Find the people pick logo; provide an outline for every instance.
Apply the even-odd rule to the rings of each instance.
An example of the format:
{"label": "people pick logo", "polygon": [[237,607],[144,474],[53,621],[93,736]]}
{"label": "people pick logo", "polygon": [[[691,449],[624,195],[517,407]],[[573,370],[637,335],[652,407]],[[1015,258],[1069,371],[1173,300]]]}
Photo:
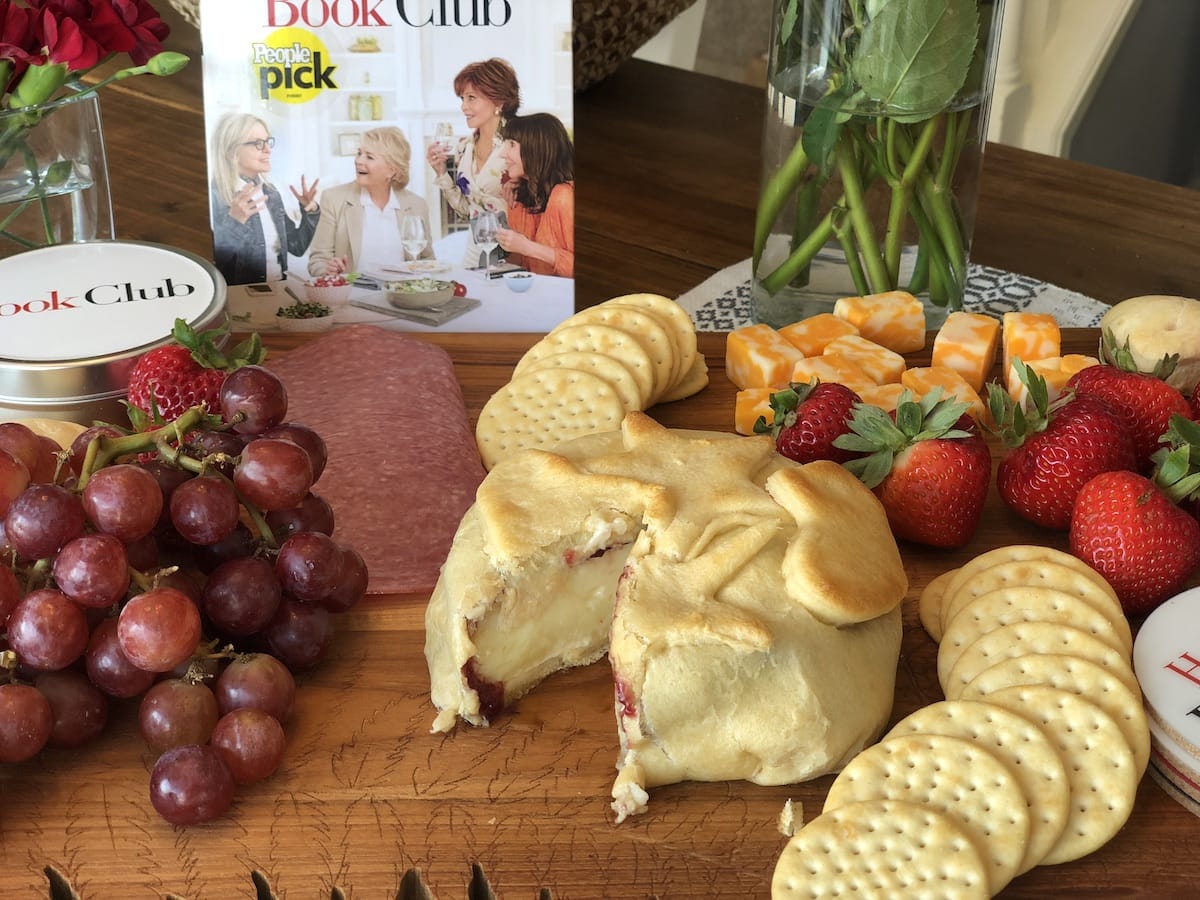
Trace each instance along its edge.
{"label": "people pick logo", "polygon": [[285,27],[272,32],[265,40],[251,44],[252,64],[255,70],[260,99],[293,104],[305,104],[317,97],[326,89],[338,89],[333,77],[338,67],[330,63],[329,52],[317,35],[301,28]]}

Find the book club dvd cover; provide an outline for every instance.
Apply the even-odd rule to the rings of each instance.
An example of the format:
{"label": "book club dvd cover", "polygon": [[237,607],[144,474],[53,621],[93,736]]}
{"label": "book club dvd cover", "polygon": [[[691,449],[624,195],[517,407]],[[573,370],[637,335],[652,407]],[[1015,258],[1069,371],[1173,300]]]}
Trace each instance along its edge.
{"label": "book club dvd cover", "polygon": [[574,183],[571,0],[204,0],[201,19],[206,135],[214,258],[229,287],[229,309],[237,325],[258,330],[322,330],[342,323],[371,323],[412,331],[545,332],[572,313],[574,302]]}

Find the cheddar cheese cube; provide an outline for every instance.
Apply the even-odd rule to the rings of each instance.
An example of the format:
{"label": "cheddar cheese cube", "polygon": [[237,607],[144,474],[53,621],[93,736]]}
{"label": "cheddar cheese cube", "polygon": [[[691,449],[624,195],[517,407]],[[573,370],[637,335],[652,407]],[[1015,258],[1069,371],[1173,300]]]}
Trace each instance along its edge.
{"label": "cheddar cheese cube", "polygon": [[726,374],[739,389],[786,386],[793,367],[803,358],[800,352],[774,329],[765,324],[759,323],[734,330],[728,335],[726,345]]}
{"label": "cheddar cheese cube", "polygon": [[[1064,356],[1026,362],[1022,360],[1030,370],[1043,378],[1046,382],[1048,402],[1052,402],[1060,396],[1070,378],[1077,372],[1089,366],[1100,364],[1097,358],[1079,354],[1068,354]],[[1027,407],[1028,397],[1028,388],[1019,380],[1014,367],[1007,379],[1012,386],[1009,392],[1014,401],[1023,407]]]}
{"label": "cheddar cheese cube", "polygon": [[859,367],[877,384],[898,383],[906,365],[903,356],[883,346],[858,335],[845,335],[827,344],[823,352],[827,355],[836,355],[847,359]]}
{"label": "cheddar cheese cube", "polygon": [[785,326],[779,329],[779,333],[806,357],[821,355],[832,341],[848,335],[858,335],[858,329],[848,321],[831,313],[821,313]]}
{"label": "cheddar cheese cube", "polygon": [[921,302],[911,294],[903,291],[890,291],[861,297],[840,298],[835,302],[834,315],[844,319],[854,325],[862,336],[898,353],[906,353],[924,349],[926,336],[926,320]]}
{"label": "cheddar cheese cube", "polygon": [[914,367],[906,370],[901,379],[902,385],[909,388],[919,399],[937,387],[942,387],[945,396],[954,396],[959,400],[970,404],[969,414],[978,421],[984,421],[985,407],[979,395],[956,370],[946,367],[934,367]]}
{"label": "cheddar cheese cube", "polygon": [[1041,360],[1061,356],[1061,334],[1058,324],[1053,315],[1041,313],[1023,312],[1006,312],[1003,317],[1002,348],[1002,371],[1006,379],[1006,388],[1011,394],[1020,382],[1013,377],[1012,359],[1018,358],[1027,363],[1031,360]]}
{"label": "cheddar cheese cube", "polygon": [[931,365],[951,368],[958,372],[977,393],[983,391],[983,386],[995,366],[1000,334],[1000,322],[994,317],[982,314],[954,311],[949,314],[933,341]]}
{"label": "cheddar cheese cube", "polygon": [[907,388],[898,382],[881,384],[866,388],[859,392],[863,403],[880,408],[886,412],[891,412],[896,409],[901,395]]}
{"label": "cheddar cheese cube", "polygon": [[796,383],[806,383],[815,378],[822,382],[830,382],[842,384],[857,393],[863,388],[876,385],[870,376],[851,360],[838,354],[824,354],[820,356],[802,359],[795,364],[789,380]]}
{"label": "cheddar cheese cube", "polygon": [[770,406],[770,398],[775,389],[769,388],[748,388],[737,392],[735,399],[735,432],[744,435],[754,435],[754,424],[760,416],[765,418],[766,424],[771,425],[773,421],[773,412]]}

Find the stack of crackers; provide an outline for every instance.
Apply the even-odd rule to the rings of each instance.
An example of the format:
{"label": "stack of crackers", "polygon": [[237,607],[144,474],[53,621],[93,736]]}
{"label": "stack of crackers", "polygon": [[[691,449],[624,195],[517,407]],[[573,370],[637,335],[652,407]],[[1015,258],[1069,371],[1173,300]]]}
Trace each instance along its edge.
{"label": "stack of crackers", "polygon": [[1139,631],[1134,645],[1133,662],[1143,691],[1151,738],[1150,775],[1165,791],[1193,814],[1200,815],[1200,638],[1195,624],[1200,620],[1200,588],[1193,588],[1167,601],[1147,617]]}
{"label": "stack of crackers", "polygon": [[1019,545],[995,549],[933,580],[919,598],[922,625],[939,644],[938,669],[946,700],[921,708],[898,723],[877,743],[851,760],[831,785],[822,814],[799,830],[783,851],[773,876],[773,898],[825,896],[868,883],[881,895],[933,892],[946,896],[983,897],[996,895],[1010,880],[1035,866],[1071,861],[1097,850],[1117,833],[1132,813],[1137,787],[1150,757],[1150,733],[1131,659],[1132,633],[1114,591],[1102,578],[1071,555],[1046,547]]}
{"label": "stack of crackers", "polygon": [[697,349],[696,331],[688,313],[673,300],[654,294],[634,294],[618,297],[572,315],[536,343],[516,364],[512,380],[493,395],[481,411],[475,435],[483,463],[490,470],[500,459],[524,448],[550,449],[564,440],[618,429],[627,412],[646,410],[657,403],[681,400],[703,389],[708,383],[707,364]]}

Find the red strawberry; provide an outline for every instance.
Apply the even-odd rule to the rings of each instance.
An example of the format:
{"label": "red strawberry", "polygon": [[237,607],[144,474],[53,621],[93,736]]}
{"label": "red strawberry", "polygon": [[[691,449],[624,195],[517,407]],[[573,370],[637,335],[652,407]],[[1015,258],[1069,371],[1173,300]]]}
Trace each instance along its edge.
{"label": "red strawberry", "polygon": [[894,536],[926,545],[949,548],[964,546],[973,537],[981,517],[991,478],[991,453],[974,420],[964,413],[970,406],[951,397],[943,399],[940,389],[915,402],[907,390],[901,397],[894,418],[876,407],[859,404],[849,426],[853,433],[835,441],[840,448],[871,454],[844,464],[881,498]]}
{"label": "red strawberry", "polygon": [[793,384],[786,390],[773,393],[770,399],[773,415],[773,424],[769,427],[761,417],[755,425],[755,433],[769,433],[774,436],[778,453],[804,464],[821,458],[843,463],[856,455],[833,445],[835,439],[849,431],[848,423],[855,405],[861,403],[859,395],[849,388],[837,383],[814,381],[804,384]]}
{"label": "red strawberry", "polygon": [[1190,411],[1188,417],[1195,421],[1200,421],[1200,385],[1193,389],[1189,402]]}
{"label": "red strawberry", "polygon": [[203,405],[211,412],[220,412],[219,392],[227,373],[245,364],[261,362],[266,354],[256,333],[238,345],[227,356],[217,345],[217,339],[226,336],[227,329],[216,329],[197,333],[183,319],[177,319],[172,333],[175,343],[148,351],[137,360],[129,379],[128,399],[131,407],[130,415],[135,427],[173,421],[193,406]]}
{"label": "red strawberry", "polygon": [[1105,334],[1105,357],[1114,361],[1109,365],[1091,366],[1076,373],[1066,384],[1079,396],[1093,396],[1105,401],[1119,417],[1131,435],[1139,468],[1144,473],[1149,473],[1153,467],[1150,457],[1157,451],[1172,415],[1190,415],[1190,408],[1182,393],[1164,380],[1174,369],[1177,357],[1166,357],[1150,374],[1138,372],[1127,344],[1123,349],[1115,347],[1112,333]]}
{"label": "red strawberry", "polygon": [[997,470],[997,487],[1004,503],[1021,517],[1045,527],[1063,530],[1068,528],[1075,499],[1082,486],[1101,472],[1136,469],[1136,458],[1131,437],[1115,413],[1104,402],[1093,397],[1077,397],[1069,390],[1050,405],[1044,379],[1031,371],[1018,359],[1013,362],[1028,391],[1031,408],[1025,412],[998,384],[988,384],[989,406],[996,432],[1007,449]]}
{"label": "red strawberry", "polygon": [[1079,491],[1070,528],[1070,551],[1104,576],[1115,590],[1128,616],[1140,616],[1148,613],[1165,600],[1182,590],[1200,562],[1200,523],[1181,508],[1151,480],[1132,472],[1106,472],[1095,476]]}

